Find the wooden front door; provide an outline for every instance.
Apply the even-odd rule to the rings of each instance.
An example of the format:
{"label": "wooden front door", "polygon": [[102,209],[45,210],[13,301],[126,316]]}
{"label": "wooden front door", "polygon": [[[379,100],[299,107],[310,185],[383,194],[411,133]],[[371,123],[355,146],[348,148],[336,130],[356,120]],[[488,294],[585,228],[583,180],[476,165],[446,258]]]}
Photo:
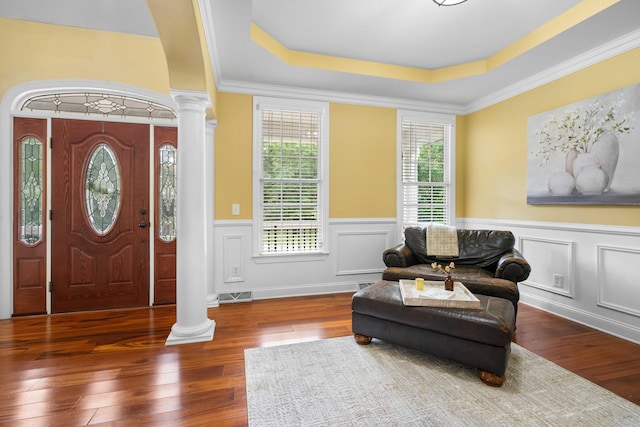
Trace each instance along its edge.
{"label": "wooden front door", "polygon": [[149,305],[149,125],[60,119],[52,119],[51,177],[52,190],[51,223],[51,312],[100,309]]}

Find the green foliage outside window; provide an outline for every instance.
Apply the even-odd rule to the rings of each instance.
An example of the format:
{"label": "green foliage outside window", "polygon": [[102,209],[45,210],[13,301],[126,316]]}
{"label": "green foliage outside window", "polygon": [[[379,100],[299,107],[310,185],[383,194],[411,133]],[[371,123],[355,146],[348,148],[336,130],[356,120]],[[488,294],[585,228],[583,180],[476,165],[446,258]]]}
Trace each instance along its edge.
{"label": "green foliage outside window", "polygon": [[261,211],[262,231],[261,252],[266,253],[295,253],[316,251],[322,247],[321,218],[321,195],[322,183],[320,158],[321,142],[320,131],[321,113],[312,111],[284,110],[265,108],[262,112],[261,141]]}
{"label": "green foliage outside window", "polygon": [[418,161],[418,182],[440,183],[444,182],[444,145],[442,140],[439,140],[434,143],[420,145]]}
{"label": "green foliage outside window", "polygon": [[305,142],[267,141],[263,141],[263,177],[267,179],[317,179],[318,157],[318,148],[316,142]]}
{"label": "green foliage outside window", "polygon": [[419,222],[443,222],[446,217],[446,206],[447,194],[446,187],[443,186],[445,179],[444,146],[442,139],[433,143],[421,145],[417,164],[418,168],[418,180],[419,184],[418,193],[418,218]]}
{"label": "green foliage outside window", "polygon": [[[296,221],[317,220],[318,185],[316,181],[318,174],[317,142],[274,142],[264,141],[263,146],[263,176],[265,180],[263,187],[263,202],[265,206],[265,221],[298,220]],[[271,214],[268,205],[274,205]]]}

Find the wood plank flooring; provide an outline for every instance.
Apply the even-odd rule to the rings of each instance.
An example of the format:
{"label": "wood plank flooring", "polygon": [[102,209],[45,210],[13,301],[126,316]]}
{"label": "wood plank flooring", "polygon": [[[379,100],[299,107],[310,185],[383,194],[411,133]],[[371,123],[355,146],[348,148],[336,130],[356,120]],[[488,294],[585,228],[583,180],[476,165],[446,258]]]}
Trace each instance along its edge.
{"label": "wood plank flooring", "polygon": [[[165,341],[175,320],[175,306],[24,317],[0,321],[0,426],[73,426],[77,425],[140,426],[247,426],[246,393],[244,371],[244,349],[351,335],[350,293],[318,296],[277,299],[225,305],[209,310],[209,317],[216,321],[215,337],[212,342],[166,347]],[[640,405],[640,346],[608,335],[521,304],[515,341],[520,345]]]}

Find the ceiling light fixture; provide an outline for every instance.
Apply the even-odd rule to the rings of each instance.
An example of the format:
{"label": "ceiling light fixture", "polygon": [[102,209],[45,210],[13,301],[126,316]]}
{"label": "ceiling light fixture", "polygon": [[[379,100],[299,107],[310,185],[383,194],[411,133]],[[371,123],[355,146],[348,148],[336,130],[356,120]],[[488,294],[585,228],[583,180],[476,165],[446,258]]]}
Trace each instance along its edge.
{"label": "ceiling light fixture", "polygon": [[439,6],[453,6],[461,4],[467,1],[468,0],[432,0]]}

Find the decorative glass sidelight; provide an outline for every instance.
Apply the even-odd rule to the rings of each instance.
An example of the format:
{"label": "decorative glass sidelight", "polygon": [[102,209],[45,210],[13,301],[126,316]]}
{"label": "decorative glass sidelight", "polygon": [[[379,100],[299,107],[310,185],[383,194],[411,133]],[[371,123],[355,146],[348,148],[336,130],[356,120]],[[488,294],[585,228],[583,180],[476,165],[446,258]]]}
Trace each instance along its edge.
{"label": "decorative glass sidelight", "polygon": [[42,241],[43,235],[43,214],[42,210],[43,202],[43,144],[39,139],[32,137],[27,137],[20,142],[20,201],[19,224],[19,240],[26,244],[33,245]]}
{"label": "decorative glass sidelight", "polygon": [[159,167],[160,171],[159,182],[159,238],[168,243],[176,238],[176,205],[177,183],[177,148],[169,144],[164,144],[159,149]]}
{"label": "decorative glass sidelight", "polygon": [[94,150],[89,159],[85,176],[85,202],[86,212],[92,227],[97,234],[104,235],[108,233],[116,222],[119,212],[121,195],[120,190],[121,186],[119,166],[115,154],[107,144],[100,144]]}

